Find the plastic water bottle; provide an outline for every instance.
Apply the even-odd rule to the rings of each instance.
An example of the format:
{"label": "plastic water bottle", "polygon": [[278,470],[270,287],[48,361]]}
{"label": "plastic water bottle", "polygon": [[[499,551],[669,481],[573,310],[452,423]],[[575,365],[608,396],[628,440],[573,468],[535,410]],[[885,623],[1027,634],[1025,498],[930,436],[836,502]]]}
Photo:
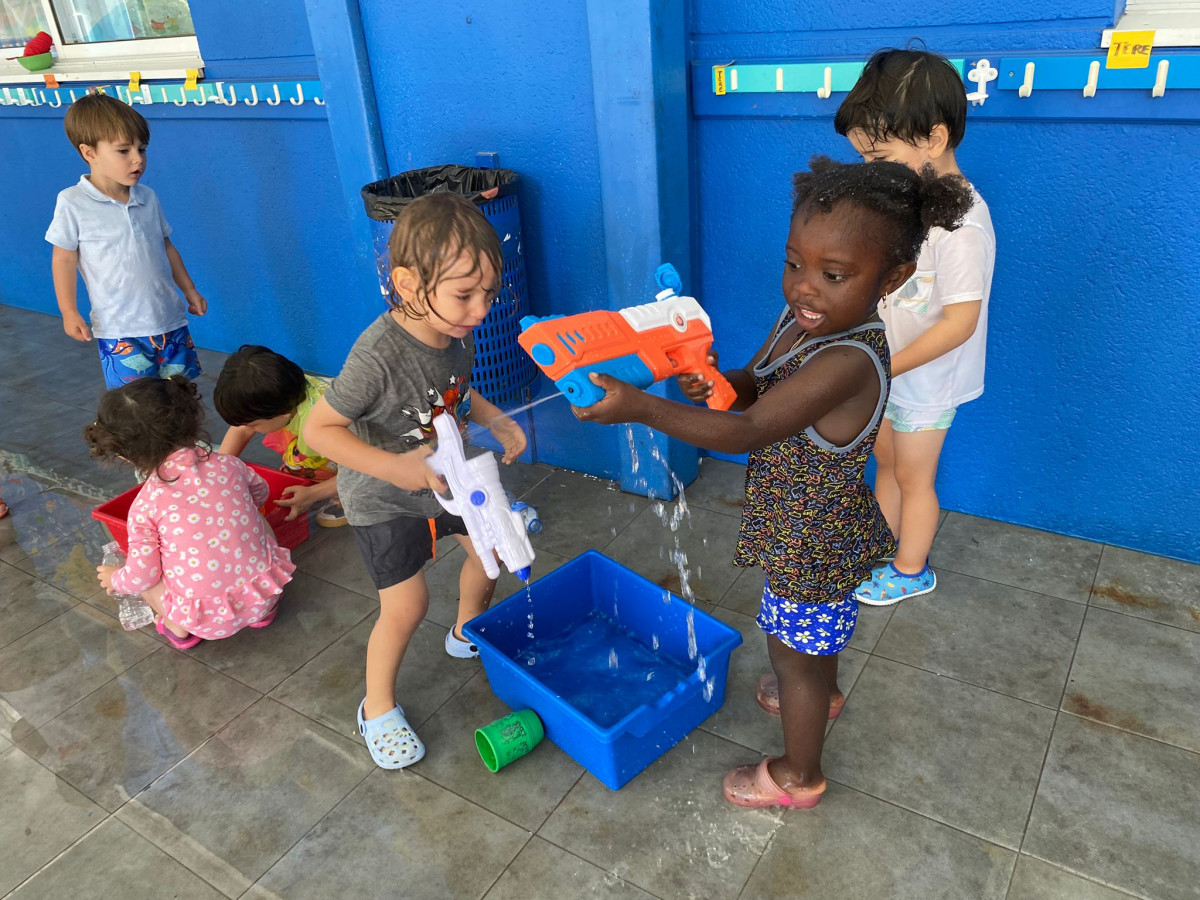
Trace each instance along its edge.
{"label": "plastic water bottle", "polygon": [[[111,595],[118,603],[118,618],[123,628],[128,631],[136,631],[152,623],[155,617],[153,609],[138,595],[115,593]],[[118,544],[114,541],[104,545],[102,564],[106,566],[122,567],[125,561]]]}

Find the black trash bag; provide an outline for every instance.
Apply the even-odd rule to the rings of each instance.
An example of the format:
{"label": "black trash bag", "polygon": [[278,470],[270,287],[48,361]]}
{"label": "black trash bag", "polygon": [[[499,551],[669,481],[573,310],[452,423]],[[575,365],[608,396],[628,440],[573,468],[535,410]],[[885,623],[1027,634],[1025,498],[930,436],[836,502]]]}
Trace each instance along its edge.
{"label": "black trash bag", "polygon": [[466,197],[479,205],[514,192],[519,176],[511,170],[499,168],[480,168],[457,165],[441,165],[407,172],[364,186],[361,191],[366,213],[372,220],[383,222],[394,221],[402,209],[414,199],[427,194],[442,192],[452,192]]}

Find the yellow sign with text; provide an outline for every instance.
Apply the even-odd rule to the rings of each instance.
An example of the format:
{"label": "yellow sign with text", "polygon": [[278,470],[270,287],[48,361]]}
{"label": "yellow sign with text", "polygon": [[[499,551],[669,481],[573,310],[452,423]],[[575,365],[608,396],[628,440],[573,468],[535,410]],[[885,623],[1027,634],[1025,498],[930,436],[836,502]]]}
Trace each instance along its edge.
{"label": "yellow sign with text", "polygon": [[1149,31],[1115,31],[1111,33],[1110,43],[1105,67],[1109,69],[1124,68],[1148,68],[1155,37],[1155,31]]}

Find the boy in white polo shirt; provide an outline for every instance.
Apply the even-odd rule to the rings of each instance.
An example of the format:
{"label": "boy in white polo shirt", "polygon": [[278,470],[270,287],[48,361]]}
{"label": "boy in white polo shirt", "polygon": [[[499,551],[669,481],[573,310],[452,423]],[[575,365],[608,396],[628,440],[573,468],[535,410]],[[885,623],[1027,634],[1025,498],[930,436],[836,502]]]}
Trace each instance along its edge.
{"label": "boy in white polo shirt", "polygon": [[[82,342],[96,337],[107,389],[144,377],[198,376],[201,370],[187,326],[186,313],[204,315],[208,303],[198,292],[170,238],[171,231],[153,190],[139,183],[147,165],[148,123],[138,112],[116,98],[93,92],[77,100],[67,111],[64,124],[67,136],[92,170],[75,185],[61,192],[45,239],[53,245],[52,268],[54,287],[67,335]],[[77,309],[77,274],[82,274],[91,300],[91,327]]]}

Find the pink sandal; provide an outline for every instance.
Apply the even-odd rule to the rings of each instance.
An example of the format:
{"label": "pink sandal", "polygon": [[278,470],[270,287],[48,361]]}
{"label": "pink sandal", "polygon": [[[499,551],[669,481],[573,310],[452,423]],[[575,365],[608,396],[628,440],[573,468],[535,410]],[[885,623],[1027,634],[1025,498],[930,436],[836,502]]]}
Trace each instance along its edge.
{"label": "pink sandal", "polygon": [[265,628],[272,624],[276,617],[279,608],[278,601],[269,614],[265,616],[258,621],[253,623],[250,623],[248,627],[253,628]]}
{"label": "pink sandal", "polygon": [[723,784],[723,792],[726,799],[735,805],[751,808],[785,807],[801,809],[810,809],[818,805],[826,786],[823,781],[819,787],[798,795],[785,791],[777,785],[769,773],[768,764],[779,757],[766,757],[757,765],[739,766],[726,774]]}
{"label": "pink sandal", "polygon": [[165,627],[163,617],[158,617],[155,621],[156,630],[158,634],[163,635],[172,646],[179,650],[184,650],[192,648],[199,644],[203,640],[198,636],[191,634],[183,638],[178,637]]}
{"label": "pink sandal", "polygon": [[[769,714],[776,716],[780,716],[778,680],[772,672],[760,677],[756,689],[756,699],[760,707]],[[835,719],[840,715],[845,703],[845,697],[841,696],[836,705],[832,696],[828,716],[830,720]]]}

